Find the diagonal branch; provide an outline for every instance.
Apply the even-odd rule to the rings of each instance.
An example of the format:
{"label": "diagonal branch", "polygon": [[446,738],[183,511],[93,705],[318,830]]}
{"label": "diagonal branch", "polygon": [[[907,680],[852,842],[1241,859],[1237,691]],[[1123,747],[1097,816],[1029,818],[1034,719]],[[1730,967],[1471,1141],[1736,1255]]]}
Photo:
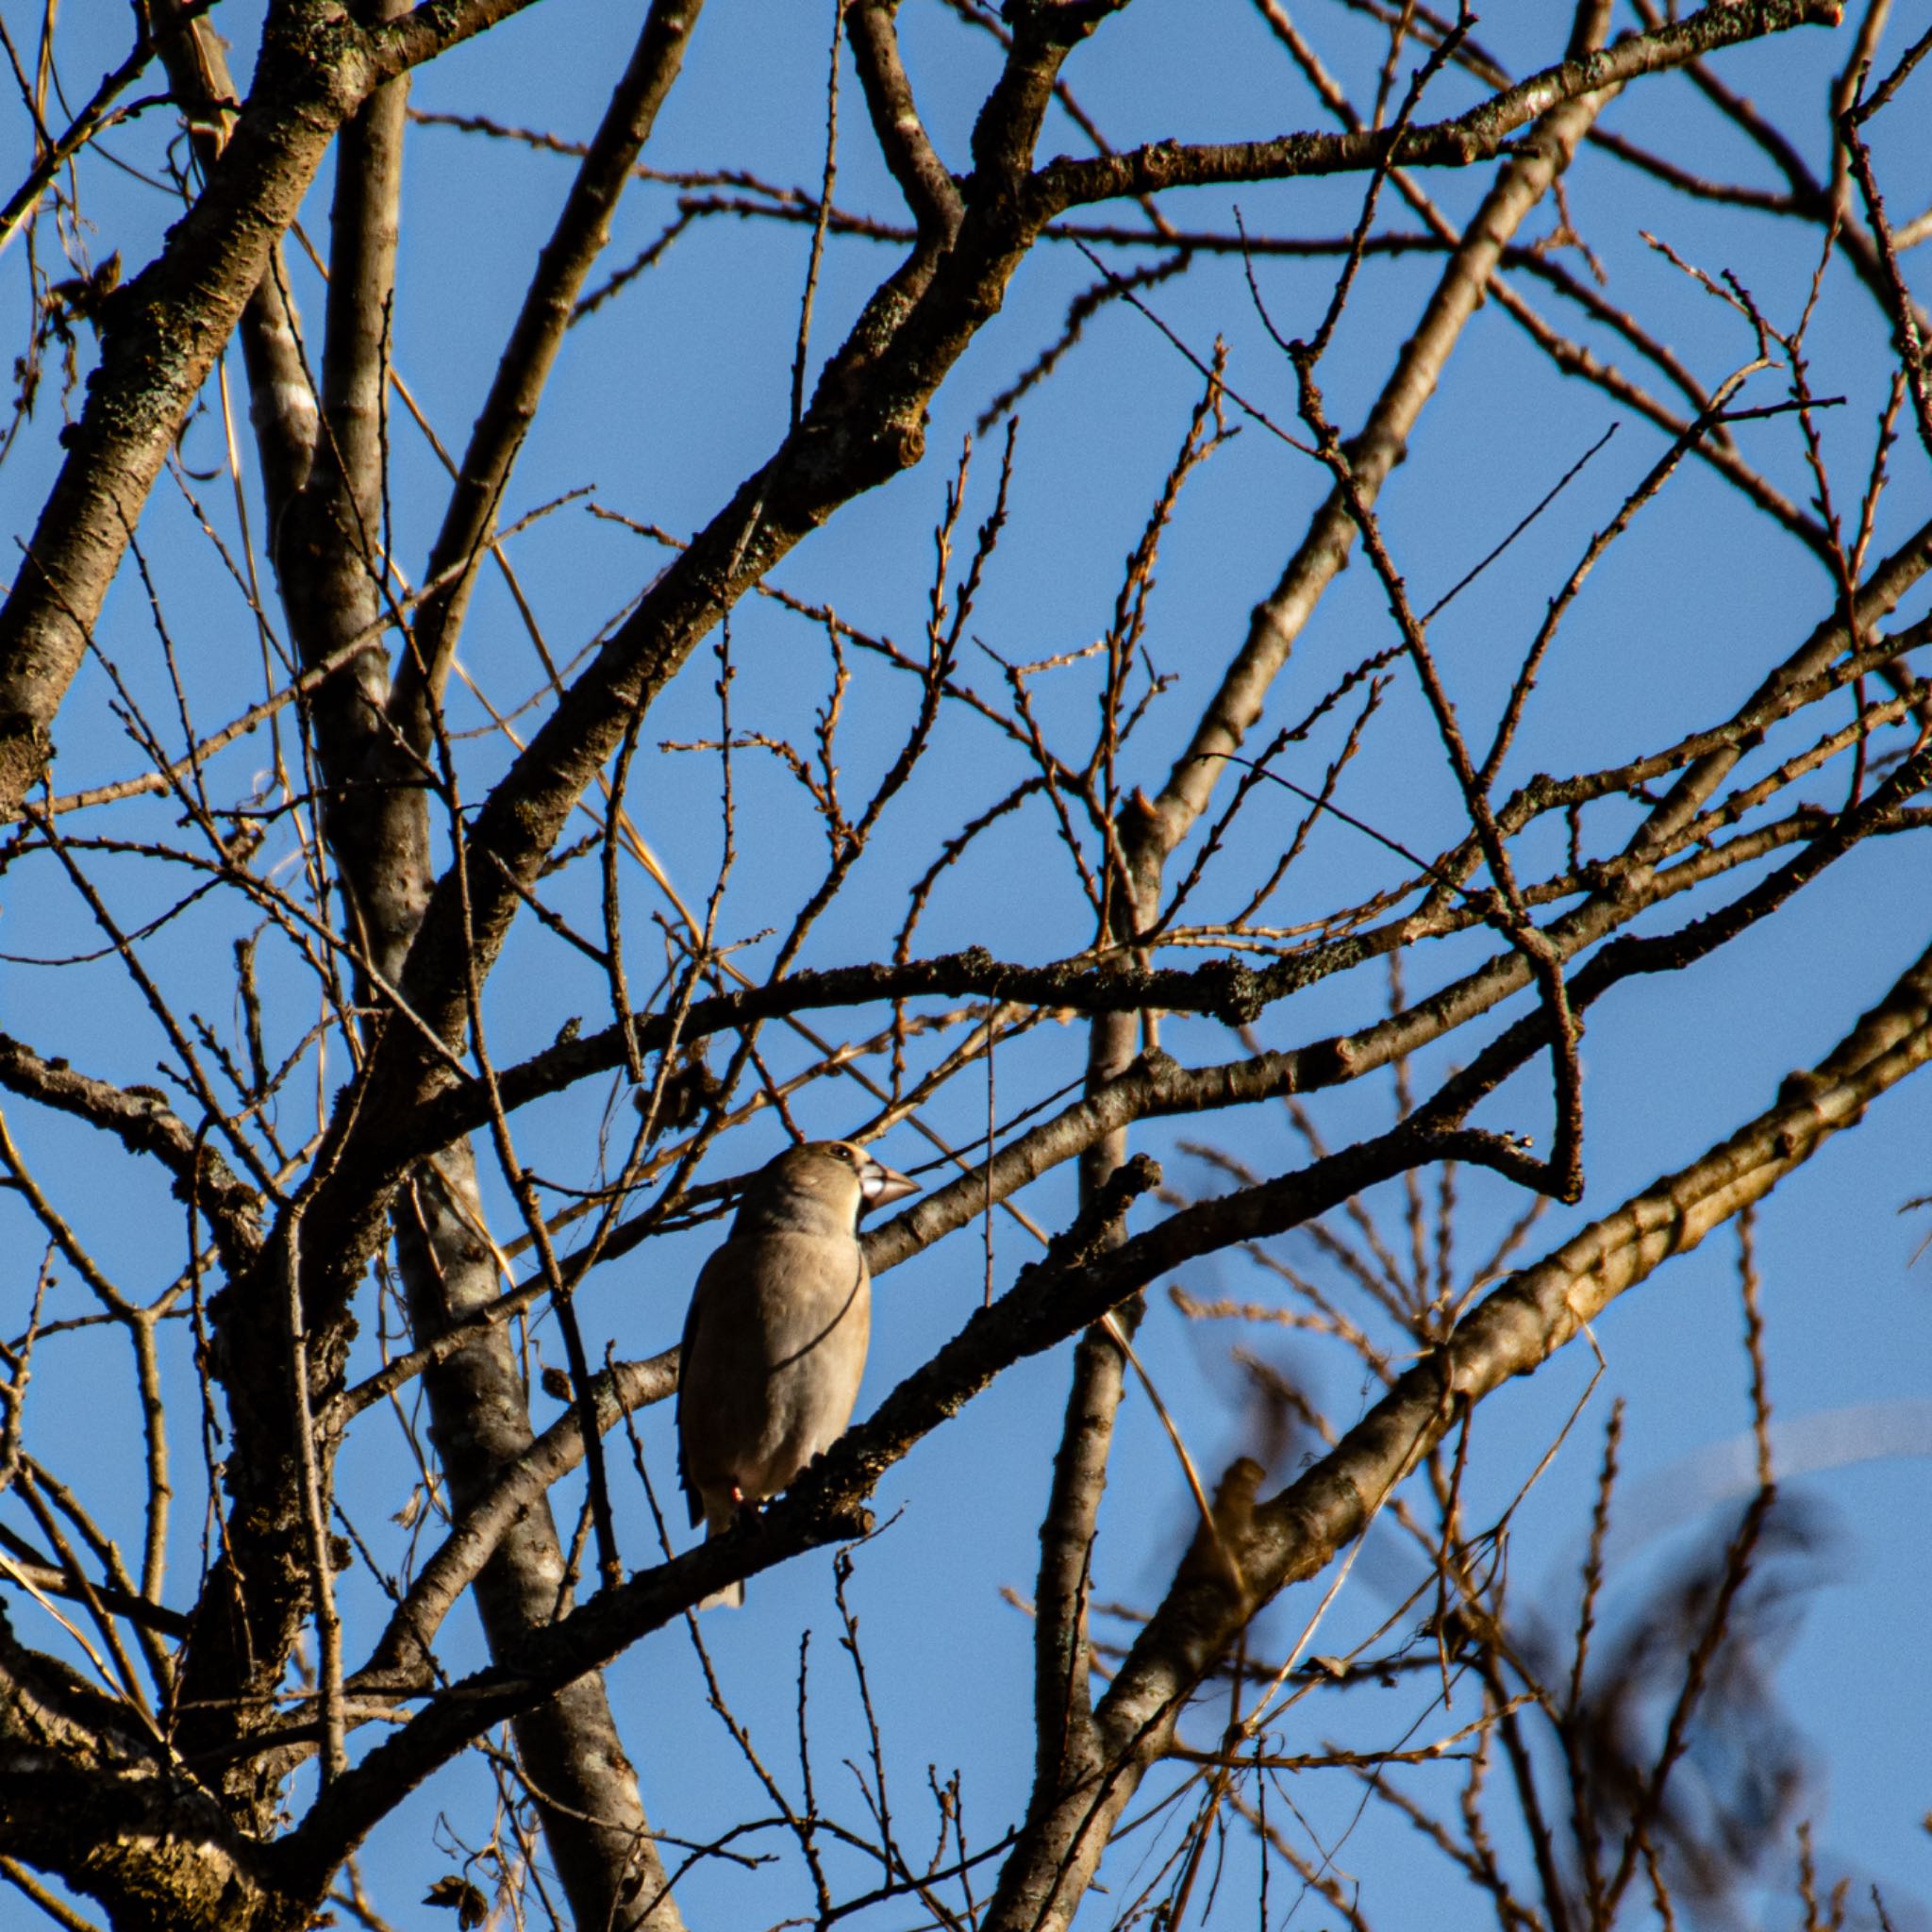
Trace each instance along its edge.
{"label": "diagonal branch", "polygon": [[895,23],[897,0],[850,0],[844,11],[847,30],[876,138],[885,160],[915,220],[922,240],[948,244],[957,233],[963,212],[962,197],[933,147],[921,118],[900,54]]}
{"label": "diagonal branch", "polygon": [[312,1],[287,8],[264,35],[255,87],[195,203],[170,233],[159,256],[113,296],[101,316],[100,359],[79,418],[64,439],[68,453],[28,545],[27,560],[0,610],[0,823],[10,822],[47,761],[50,729],[153,483],[218,355],[268,267],[274,243],[293,219],[336,130],[374,82],[357,30],[341,22],[326,60],[318,61],[303,32],[317,8]]}
{"label": "diagonal branch", "polygon": [[192,1203],[208,1221],[221,1250],[225,1268],[233,1273],[242,1271],[260,1250],[262,1200],[255,1189],[239,1179],[204,1137],[192,1131],[153,1090],[127,1090],[78,1072],[64,1061],[46,1059],[20,1041],[0,1033],[0,1084],[27,1099],[85,1121],[118,1138],[130,1152],[154,1157],[174,1175],[177,1196]]}
{"label": "diagonal branch", "polygon": [[487,551],[509,474],[539,405],[584,278],[607,242],[615,208],[678,72],[704,0],[654,0],[635,46],[539,258],[469,443],[428,561],[427,579],[447,585],[426,600],[417,618],[412,649],[399,666],[389,710],[419,755],[426,757],[431,742],[425,707],[439,701],[454,658],[481,556]]}
{"label": "diagonal branch", "polygon": [[1179,188],[1366,171],[1381,166],[1469,166],[1507,152],[1511,136],[1567,103],[1657,72],[1680,67],[1720,48],[1807,25],[1837,25],[1840,0],[1722,0],[1683,19],[1620,41],[1606,50],[1565,60],[1497,93],[1452,120],[1398,130],[1367,129],[1337,135],[1295,134],[1259,142],[1191,144],[1165,142],[1114,156],[1054,161],[1036,179],[1035,193],[1054,216],[1074,206]]}

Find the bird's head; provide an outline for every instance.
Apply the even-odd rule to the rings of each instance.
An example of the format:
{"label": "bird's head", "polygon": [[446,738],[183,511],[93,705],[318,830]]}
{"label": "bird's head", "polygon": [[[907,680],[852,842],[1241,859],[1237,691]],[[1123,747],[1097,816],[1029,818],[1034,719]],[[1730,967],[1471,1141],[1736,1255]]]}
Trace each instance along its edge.
{"label": "bird's head", "polygon": [[859,1218],[868,1208],[890,1204],[918,1191],[918,1185],[854,1143],[838,1140],[799,1143],[783,1152],[751,1178],[742,1196],[734,1232],[781,1230],[856,1232]]}

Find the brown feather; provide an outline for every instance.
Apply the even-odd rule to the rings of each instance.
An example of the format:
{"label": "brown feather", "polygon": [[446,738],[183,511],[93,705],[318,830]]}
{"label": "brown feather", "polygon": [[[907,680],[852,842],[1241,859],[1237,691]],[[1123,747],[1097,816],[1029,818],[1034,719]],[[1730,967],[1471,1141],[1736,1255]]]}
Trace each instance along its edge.
{"label": "brown feather", "polygon": [[[706,1262],[694,1289],[681,1349],[678,1408],[680,1473],[693,1524],[703,1516],[708,1536],[728,1531],[745,1509],[779,1493],[844,1431],[858,1398],[870,1339],[870,1277],[856,1233],[866,1206],[904,1197],[914,1185],[848,1142],[812,1142],[791,1148],[752,1177],[728,1239]],[[706,1601],[742,1603],[741,1584]]]}

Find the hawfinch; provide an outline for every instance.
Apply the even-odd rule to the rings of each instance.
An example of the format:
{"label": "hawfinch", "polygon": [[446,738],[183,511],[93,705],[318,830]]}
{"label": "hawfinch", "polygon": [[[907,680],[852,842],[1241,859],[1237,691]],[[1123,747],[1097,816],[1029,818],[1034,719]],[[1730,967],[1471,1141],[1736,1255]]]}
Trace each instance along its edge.
{"label": "hawfinch", "polygon": [[[848,1141],[814,1141],[792,1146],[756,1174],[744,1191],[728,1239],[706,1262],[695,1285],[682,1337],[678,1394],[679,1473],[693,1525],[703,1514],[708,1537],[722,1534],[759,1503],[780,1492],[845,1430],[857,1399],[870,1339],[870,1275],[857,1235],[863,1211],[917,1192],[917,1185]],[[700,1607],[744,1602],[741,1581],[705,1600]]]}

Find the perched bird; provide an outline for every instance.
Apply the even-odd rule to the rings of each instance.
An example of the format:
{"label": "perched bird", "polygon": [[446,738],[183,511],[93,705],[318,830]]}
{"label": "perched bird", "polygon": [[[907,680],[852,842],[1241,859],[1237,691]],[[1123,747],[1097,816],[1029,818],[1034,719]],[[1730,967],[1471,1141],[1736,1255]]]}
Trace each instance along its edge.
{"label": "perched bird", "polygon": [[[707,1261],[695,1285],[682,1337],[678,1396],[679,1473],[693,1525],[703,1514],[708,1537],[722,1534],[759,1503],[776,1494],[844,1431],[856,1402],[870,1340],[870,1275],[857,1237],[864,1209],[916,1193],[917,1185],[848,1141],[814,1141],[792,1146],[758,1173],[745,1189],[729,1238]],[[741,1581],[699,1606],[743,1603]]]}

